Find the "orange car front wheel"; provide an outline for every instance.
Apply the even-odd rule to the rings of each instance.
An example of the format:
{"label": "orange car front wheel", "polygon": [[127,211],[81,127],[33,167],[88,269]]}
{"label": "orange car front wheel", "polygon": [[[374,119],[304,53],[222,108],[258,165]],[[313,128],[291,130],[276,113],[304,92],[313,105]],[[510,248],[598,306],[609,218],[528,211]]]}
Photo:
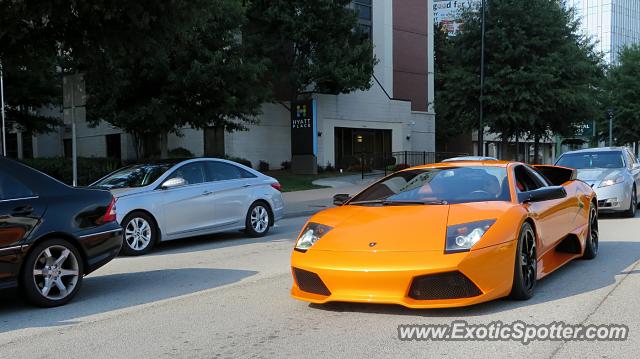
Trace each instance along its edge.
{"label": "orange car front wheel", "polygon": [[510,296],[514,299],[519,300],[526,300],[532,297],[536,283],[537,275],[536,240],[535,232],[529,223],[525,222],[522,226],[519,236],[514,268],[514,275],[512,289]]}

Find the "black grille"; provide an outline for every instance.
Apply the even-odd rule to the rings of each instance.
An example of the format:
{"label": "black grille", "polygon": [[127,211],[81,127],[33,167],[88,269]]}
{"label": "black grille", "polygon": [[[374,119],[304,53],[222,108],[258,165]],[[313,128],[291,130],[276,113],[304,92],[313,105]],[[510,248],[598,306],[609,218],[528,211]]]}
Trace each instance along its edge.
{"label": "black grille", "polygon": [[303,291],[316,294],[327,296],[331,295],[331,293],[317,274],[297,268],[293,268],[294,277],[299,288]]}
{"label": "black grille", "polygon": [[459,271],[442,273],[415,277],[412,282],[409,293],[409,297],[414,299],[421,300],[452,299],[473,297],[482,294],[481,290],[469,279]]}

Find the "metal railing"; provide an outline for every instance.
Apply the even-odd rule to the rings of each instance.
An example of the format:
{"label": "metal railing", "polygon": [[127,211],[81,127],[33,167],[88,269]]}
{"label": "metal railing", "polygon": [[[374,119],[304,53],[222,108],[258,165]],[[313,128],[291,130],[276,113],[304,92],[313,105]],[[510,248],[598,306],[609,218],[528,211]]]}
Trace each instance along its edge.
{"label": "metal railing", "polygon": [[411,151],[398,151],[400,152],[382,153],[361,153],[357,165],[359,168],[363,178],[379,175],[385,175],[406,168],[425,164],[436,163],[449,158],[469,155],[465,153],[443,152]]}

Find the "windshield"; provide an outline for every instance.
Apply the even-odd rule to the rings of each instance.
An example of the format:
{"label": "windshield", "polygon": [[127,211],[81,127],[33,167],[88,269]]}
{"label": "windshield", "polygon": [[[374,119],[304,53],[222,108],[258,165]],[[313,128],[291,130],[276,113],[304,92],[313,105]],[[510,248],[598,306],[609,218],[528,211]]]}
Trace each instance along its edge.
{"label": "windshield", "polygon": [[147,186],[155,181],[173,166],[173,164],[167,163],[165,164],[149,164],[135,165],[123,168],[113,173],[93,184],[92,187],[107,189],[114,189]]}
{"label": "windshield", "polygon": [[383,201],[387,203],[395,201],[410,201],[423,202],[427,204],[448,203],[462,203],[488,201],[510,201],[510,194],[506,168],[498,167],[481,167],[450,167],[419,169],[399,172],[373,185],[355,197],[349,204],[365,204],[371,201]]}
{"label": "windshield", "polygon": [[555,165],[578,169],[605,168],[624,168],[624,161],[622,152],[618,151],[612,151],[608,152],[585,152],[566,154],[562,155]]}

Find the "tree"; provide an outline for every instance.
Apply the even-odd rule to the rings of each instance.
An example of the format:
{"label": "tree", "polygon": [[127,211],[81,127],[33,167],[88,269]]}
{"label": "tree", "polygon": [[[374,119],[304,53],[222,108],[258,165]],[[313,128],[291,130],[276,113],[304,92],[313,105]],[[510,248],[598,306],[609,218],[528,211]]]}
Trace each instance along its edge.
{"label": "tree", "polygon": [[[635,143],[640,139],[640,45],[634,45],[625,48],[620,52],[619,65],[613,67],[609,70],[605,84],[605,99],[608,109],[613,117],[613,137],[616,144],[621,145]],[[605,140],[609,135],[609,125],[607,116],[603,116],[601,121],[598,126],[601,130],[599,132]]]}
{"label": "tree", "polygon": [[[568,135],[573,134],[576,124],[592,120],[598,115],[597,88],[604,71],[601,57],[595,53],[593,43],[587,38],[581,35],[572,11],[564,8],[559,0],[534,0],[525,2],[516,0],[493,0],[488,3],[486,30],[485,123],[491,131],[500,135],[503,140],[525,136],[532,136],[537,147],[539,140],[551,134]],[[479,13],[476,9],[463,13],[461,32],[453,39],[452,63],[442,76],[443,90],[438,100],[447,103],[444,113],[438,113],[451,121],[456,120],[463,122],[467,128],[474,128],[479,110],[479,92],[481,22]]]}
{"label": "tree", "polygon": [[0,2],[0,64],[3,70],[5,99],[5,109],[8,128],[14,128],[31,133],[39,133],[51,131],[59,122],[53,111],[44,113],[36,110],[44,109],[52,104],[61,102],[61,78],[58,68],[57,44],[49,35],[51,31],[51,25],[48,20],[47,7],[43,8],[29,4],[25,1],[16,0]]}
{"label": "tree", "polygon": [[277,100],[296,100],[302,95],[309,95],[314,93],[337,94],[369,89],[375,63],[371,42],[364,40],[363,34],[359,29],[355,11],[350,8],[351,0],[254,0],[249,2],[248,13],[248,25],[245,30],[244,37],[248,46],[257,57],[269,59],[269,71],[265,81],[271,84]]}
{"label": "tree", "polygon": [[184,2],[128,1],[116,0],[117,6],[109,8],[86,7],[78,11],[78,27],[87,30],[79,46],[70,48],[72,68],[87,73],[88,112],[90,122],[95,124],[102,120],[133,134],[141,146],[144,139],[160,140],[161,157],[167,157],[167,134],[180,133],[180,129],[186,126],[198,129],[216,125],[230,131],[244,129],[247,123],[254,123],[262,103],[268,98],[269,90],[259,81],[266,68],[263,61],[247,54],[241,40],[241,26],[245,21],[244,8],[240,0],[203,0]]}

